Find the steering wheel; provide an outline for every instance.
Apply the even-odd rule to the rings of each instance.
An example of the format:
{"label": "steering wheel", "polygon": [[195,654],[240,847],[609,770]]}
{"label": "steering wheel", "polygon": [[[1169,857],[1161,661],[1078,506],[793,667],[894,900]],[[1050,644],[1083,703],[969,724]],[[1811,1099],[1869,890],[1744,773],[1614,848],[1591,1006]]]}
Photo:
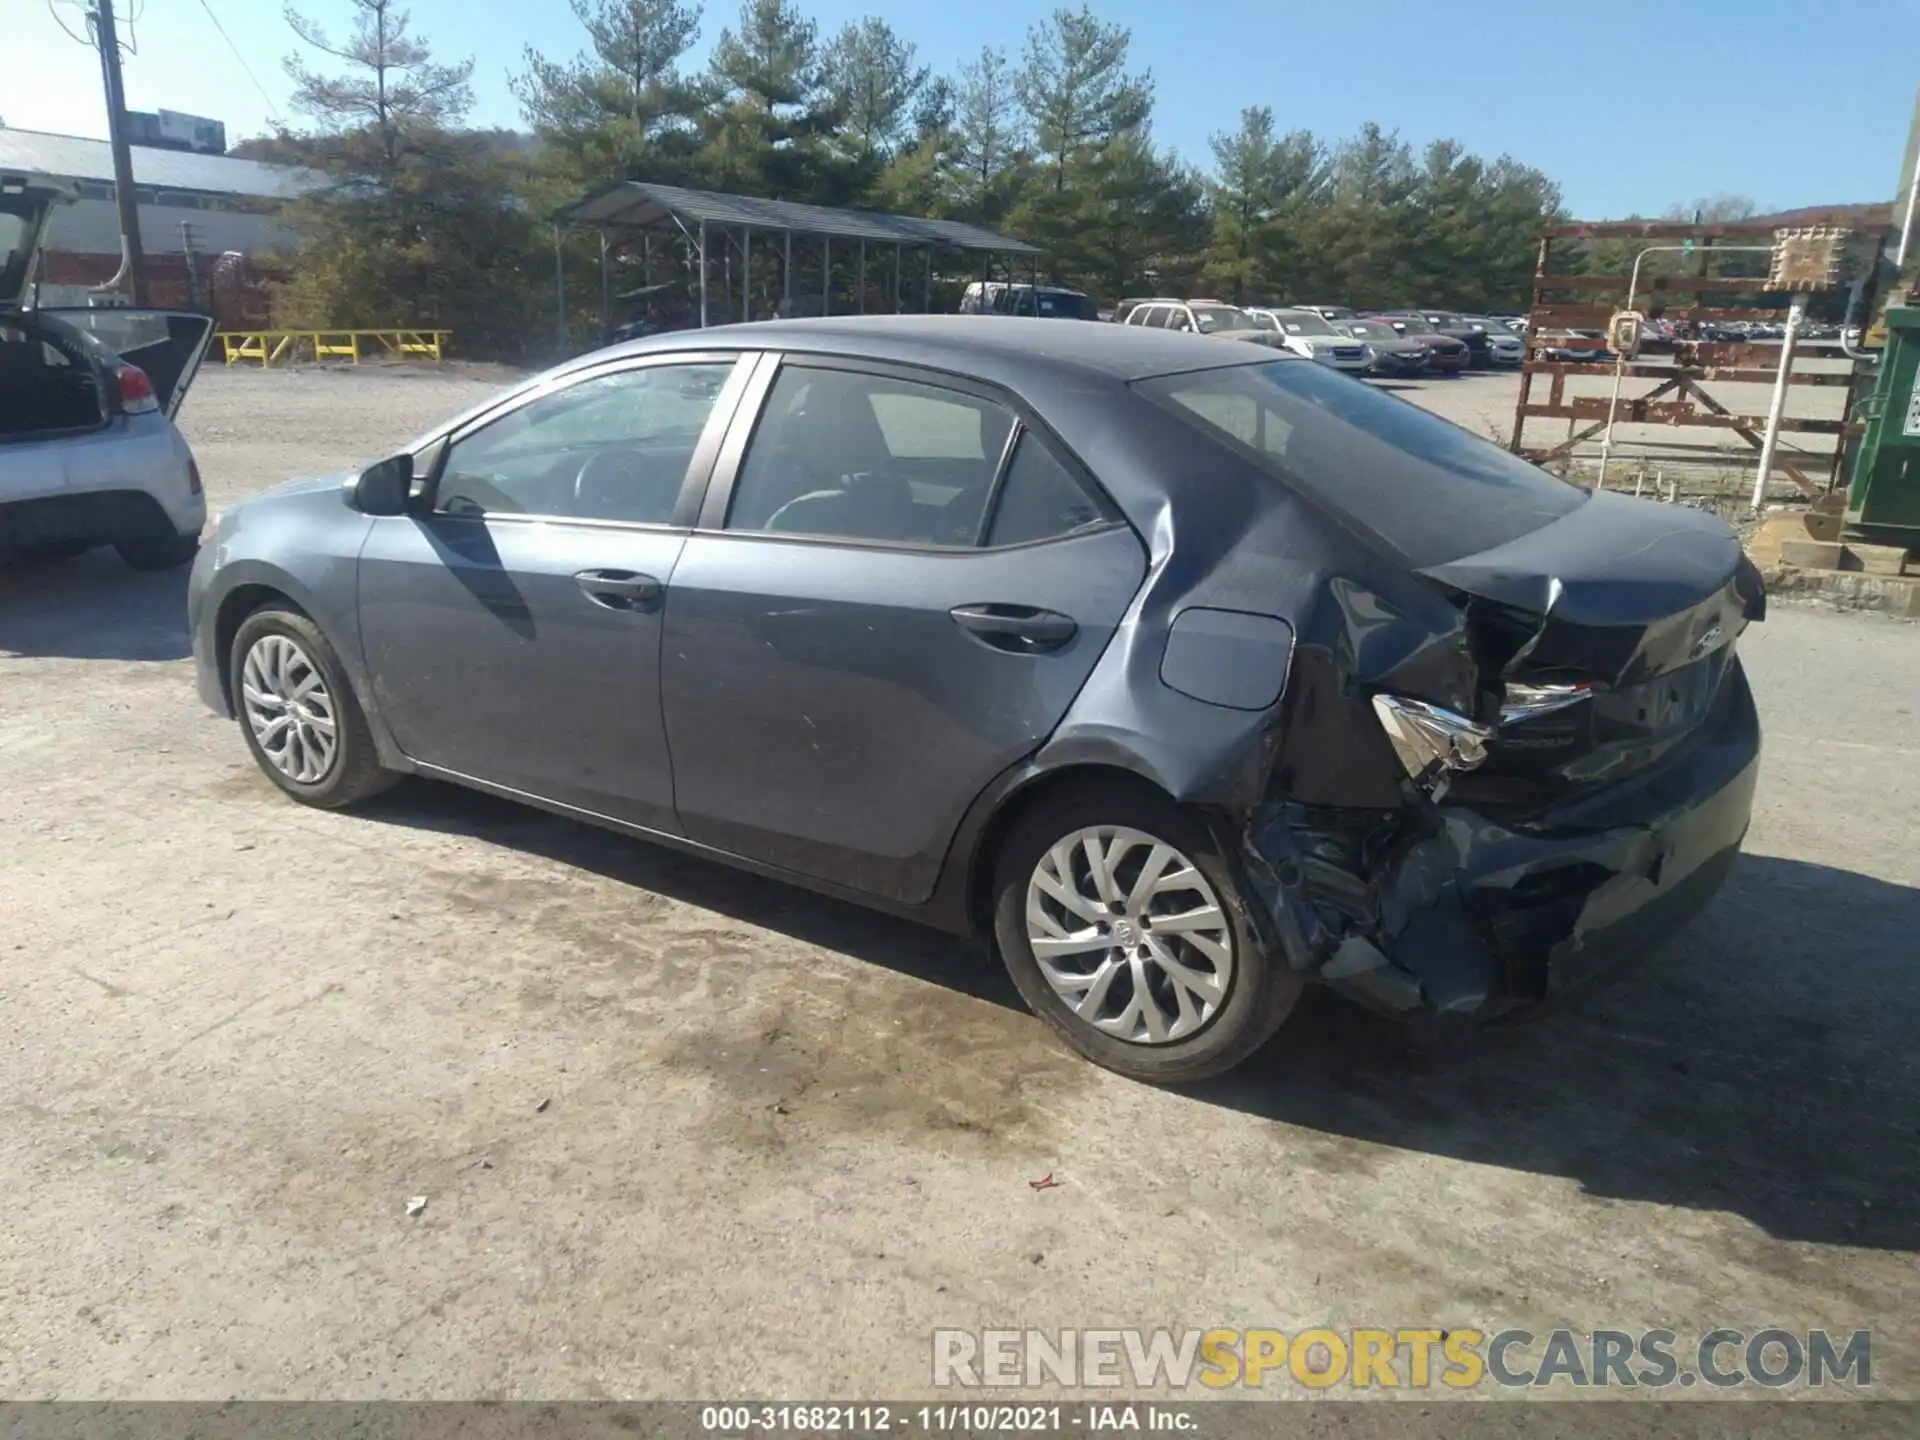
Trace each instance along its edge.
{"label": "steering wheel", "polygon": [[845,505],[846,491],[836,488],[807,492],[796,496],[779,506],[766,520],[763,529],[773,533],[808,533],[812,527],[826,517],[836,516]]}
{"label": "steering wheel", "polygon": [[666,521],[672,508],[673,494],[654,495],[660,489],[658,473],[648,467],[641,456],[629,450],[613,448],[594,451],[582,462],[573,480],[573,496],[576,513],[604,518]]}

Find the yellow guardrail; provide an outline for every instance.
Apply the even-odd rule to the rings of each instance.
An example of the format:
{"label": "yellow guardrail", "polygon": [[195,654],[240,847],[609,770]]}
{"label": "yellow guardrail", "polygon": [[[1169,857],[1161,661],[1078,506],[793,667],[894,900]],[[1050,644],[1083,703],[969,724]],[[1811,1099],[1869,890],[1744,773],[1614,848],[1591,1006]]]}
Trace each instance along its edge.
{"label": "yellow guardrail", "polygon": [[309,330],[254,330],[223,332],[220,336],[225,362],[229,367],[242,361],[257,362],[263,369],[284,361],[346,359],[356,364],[365,356],[376,358],[401,358],[442,360],[452,332],[442,329],[393,328]]}

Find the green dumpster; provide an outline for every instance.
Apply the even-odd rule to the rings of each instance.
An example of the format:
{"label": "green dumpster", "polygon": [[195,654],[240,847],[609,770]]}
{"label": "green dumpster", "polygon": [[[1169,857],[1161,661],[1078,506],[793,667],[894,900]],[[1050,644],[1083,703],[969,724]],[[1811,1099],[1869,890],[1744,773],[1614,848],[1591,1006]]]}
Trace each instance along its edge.
{"label": "green dumpster", "polygon": [[1847,515],[1848,532],[1864,541],[1920,548],[1920,306],[1889,307],[1885,313],[1886,347],[1873,397],[1866,410],[1867,423],[1855,457]]}

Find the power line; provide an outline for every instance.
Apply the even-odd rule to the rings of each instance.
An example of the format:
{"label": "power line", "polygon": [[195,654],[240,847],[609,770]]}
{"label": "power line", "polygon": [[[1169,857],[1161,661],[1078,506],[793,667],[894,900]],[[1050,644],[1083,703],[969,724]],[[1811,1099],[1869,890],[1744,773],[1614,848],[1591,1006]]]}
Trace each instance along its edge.
{"label": "power line", "polygon": [[203,9],[219,34],[265,103],[270,118],[277,124],[282,123],[282,117],[275,104],[226,30],[211,5],[210,0],[200,0]]}
{"label": "power line", "polygon": [[61,17],[60,12],[63,3],[69,8],[80,10],[90,18],[91,12],[86,10],[75,0],[47,0],[48,9],[56,23],[69,38],[90,48],[95,48],[93,39],[88,35],[76,34]]}

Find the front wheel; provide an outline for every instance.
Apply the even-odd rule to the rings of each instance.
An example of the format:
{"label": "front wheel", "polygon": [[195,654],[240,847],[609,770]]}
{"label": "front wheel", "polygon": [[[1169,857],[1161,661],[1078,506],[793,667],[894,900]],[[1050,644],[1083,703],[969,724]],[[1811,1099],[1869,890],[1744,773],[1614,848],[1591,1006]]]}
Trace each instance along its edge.
{"label": "front wheel", "polygon": [[1290,1012],[1304,985],[1299,976],[1264,950],[1245,911],[1231,868],[1201,822],[1161,795],[1116,785],[1045,800],[1015,825],[997,859],[995,929],[999,950],[1026,1003],[1082,1054],[1124,1075],[1154,1083],[1190,1083],[1225,1072],[1261,1047]]}
{"label": "front wheel", "polygon": [[239,625],[229,657],[231,693],[247,744],[264,774],[294,799],[319,808],[344,808],[387,788],[400,777],[381,768],[369,727],[333,648],[308,616],[285,606],[267,606],[253,612]]}

